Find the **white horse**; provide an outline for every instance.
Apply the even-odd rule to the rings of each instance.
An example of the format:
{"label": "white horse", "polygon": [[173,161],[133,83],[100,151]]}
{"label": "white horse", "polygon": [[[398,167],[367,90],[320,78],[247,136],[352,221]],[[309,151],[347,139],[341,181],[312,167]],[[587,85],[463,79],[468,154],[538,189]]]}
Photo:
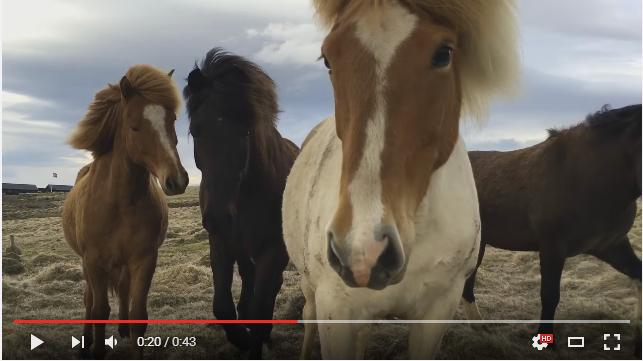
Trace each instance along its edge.
{"label": "white horse", "polygon": [[[303,318],[322,320],[369,320],[393,316],[410,319],[437,320],[451,319],[455,313],[465,280],[475,266],[479,247],[480,223],[476,190],[466,149],[459,135],[459,120],[463,111],[473,116],[483,116],[490,96],[512,89],[518,66],[515,43],[513,3],[505,0],[316,0],[318,16],[332,29],[322,45],[322,56],[328,69],[335,96],[335,116],[324,120],[308,136],[288,178],[283,201],[283,231],[289,255],[302,276],[301,286],[306,299]],[[363,358],[368,338],[368,323],[320,323],[319,333],[323,358]],[[409,357],[428,358],[435,356],[446,324],[415,323],[411,326]],[[309,359],[317,328],[317,324],[306,324],[302,356]]]}

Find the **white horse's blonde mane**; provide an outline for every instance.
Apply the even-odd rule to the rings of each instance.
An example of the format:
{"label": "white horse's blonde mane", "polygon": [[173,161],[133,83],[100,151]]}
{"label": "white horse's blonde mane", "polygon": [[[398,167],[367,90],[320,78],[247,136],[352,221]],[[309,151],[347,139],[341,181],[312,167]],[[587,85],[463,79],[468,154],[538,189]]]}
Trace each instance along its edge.
{"label": "white horse's blonde mane", "polygon": [[510,95],[516,91],[520,60],[517,43],[517,32],[514,0],[313,0],[318,18],[325,27],[331,28],[339,18],[344,20],[348,17],[358,17],[366,9],[376,9],[392,1],[398,1],[419,12],[423,12],[455,29],[459,35],[458,51],[460,55],[460,76],[462,89],[463,115],[476,119],[486,118],[491,98],[496,95]]}

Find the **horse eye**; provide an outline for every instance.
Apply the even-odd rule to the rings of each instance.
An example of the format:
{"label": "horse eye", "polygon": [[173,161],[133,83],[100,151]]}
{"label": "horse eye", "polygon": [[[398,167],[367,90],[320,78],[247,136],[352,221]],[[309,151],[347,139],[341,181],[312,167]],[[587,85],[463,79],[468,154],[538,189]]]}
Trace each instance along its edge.
{"label": "horse eye", "polygon": [[135,132],[138,132],[140,129],[136,127],[130,127],[131,130]]}
{"label": "horse eye", "polygon": [[432,61],[432,66],[435,68],[443,68],[449,66],[451,62],[453,52],[453,48],[448,45],[441,45],[436,51],[433,56]]}
{"label": "horse eye", "polygon": [[327,69],[331,70],[331,67],[326,57],[324,56],[323,55],[324,64]]}

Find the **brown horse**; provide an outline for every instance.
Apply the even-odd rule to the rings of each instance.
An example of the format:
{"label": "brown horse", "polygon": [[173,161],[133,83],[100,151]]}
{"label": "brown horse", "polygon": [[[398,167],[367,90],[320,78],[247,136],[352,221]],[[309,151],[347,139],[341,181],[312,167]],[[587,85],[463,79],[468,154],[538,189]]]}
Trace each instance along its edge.
{"label": "brown horse", "polygon": [[[641,195],[641,104],[611,110],[605,108],[587,117],[585,121],[569,129],[549,131],[550,137],[543,142],[527,148],[508,152],[486,151],[469,152],[479,197],[482,233],[478,264],[482,261],[486,244],[503,249],[518,251],[538,251],[540,256],[541,276],[541,320],[553,320],[559,300],[561,275],[566,258],[581,254],[592,254],[636,281],[640,296],[641,261],[635,254],[627,236],[636,216],[636,201]],[[463,296],[467,303],[469,318],[479,318],[473,291],[475,280],[475,271],[466,282]],[[540,324],[539,333],[552,333],[553,325],[548,322]]]}
{"label": "brown horse", "polygon": [[[188,183],[188,176],[180,161],[176,148],[177,140],[174,125],[180,100],[170,75],[147,65],[136,65],[129,69],[118,85],[111,84],[97,93],[86,115],[80,122],[68,141],[73,147],[91,151],[94,159],[91,164],[82,168],[78,175],[75,186],[66,198],[63,209],[63,226],[66,239],[71,247],[82,259],[83,272],[86,283],[84,299],[87,319],[108,319],[110,312],[107,290],[111,288],[119,296],[120,319],[147,319],[146,305],[148,292],[156,266],[158,249],[165,237],[168,219],[168,209],[163,192],[169,196],[183,193]],[[102,358],[105,353],[105,324],[94,324],[96,342],[92,356]],[[119,325],[120,337],[132,336],[134,340],[144,335],[146,324]],[[84,327],[84,335],[88,346],[80,351],[85,357],[93,339],[91,323]],[[142,357],[142,348],[133,345],[136,356]]]}

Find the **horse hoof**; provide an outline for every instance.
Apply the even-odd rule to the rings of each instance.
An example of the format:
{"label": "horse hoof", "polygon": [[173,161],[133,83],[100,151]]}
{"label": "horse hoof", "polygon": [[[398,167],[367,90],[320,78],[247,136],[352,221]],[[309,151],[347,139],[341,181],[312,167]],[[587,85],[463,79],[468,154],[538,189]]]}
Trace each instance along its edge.
{"label": "horse hoof", "polygon": [[93,358],[99,360],[101,360],[105,358],[105,356],[106,352],[103,350],[94,350],[93,354]]}
{"label": "horse hoof", "polygon": [[89,348],[82,348],[78,350],[79,359],[90,359],[92,358]]}
{"label": "horse hoof", "polygon": [[249,359],[258,360],[262,359],[262,347],[261,345],[257,347],[256,346],[251,348],[249,355]]}
{"label": "horse hoof", "polygon": [[128,338],[129,336],[129,325],[119,325],[118,328],[118,333],[121,337],[122,338]]}
{"label": "horse hoof", "polygon": [[226,334],[228,341],[232,344],[239,349],[244,351],[250,349],[250,336],[245,328],[240,327],[238,328],[230,329]]}
{"label": "horse hoof", "polygon": [[120,324],[118,328],[118,331],[121,338],[129,338],[130,334],[130,329],[129,325],[124,324]]}
{"label": "horse hoof", "polygon": [[273,340],[271,336],[272,335],[268,335],[263,341],[266,345],[266,346],[271,347],[273,346]]}

